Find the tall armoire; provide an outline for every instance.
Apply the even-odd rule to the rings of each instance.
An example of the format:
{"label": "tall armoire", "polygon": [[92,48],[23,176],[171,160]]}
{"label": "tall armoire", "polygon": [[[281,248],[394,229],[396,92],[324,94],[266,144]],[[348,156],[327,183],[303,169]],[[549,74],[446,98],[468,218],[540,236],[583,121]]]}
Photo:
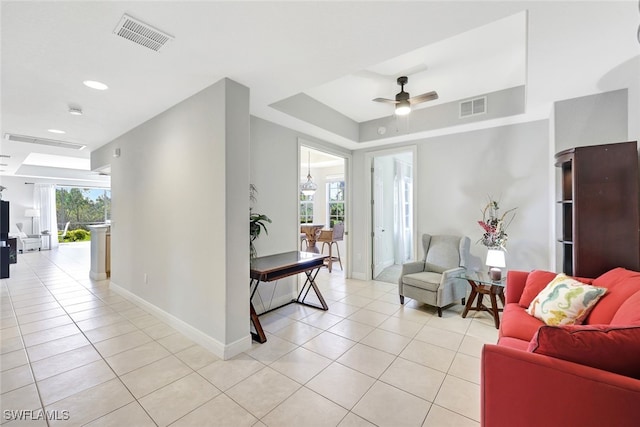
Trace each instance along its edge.
{"label": "tall armoire", "polygon": [[559,240],[561,255],[561,269],[568,275],[594,278],[616,267],[622,267],[636,271],[640,271],[640,251],[639,182],[637,141],[629,142],[571,148],[555,154],[556,164],[560,173],[560,187],[558,193],[558,211]]}
{"label": "tall armoire", "polygon": [[9,202],[7,201],[0,200],[0,278],[9,278],[9,268],[10,256],[9,258],[10,249],[8,240],[9,226]]}

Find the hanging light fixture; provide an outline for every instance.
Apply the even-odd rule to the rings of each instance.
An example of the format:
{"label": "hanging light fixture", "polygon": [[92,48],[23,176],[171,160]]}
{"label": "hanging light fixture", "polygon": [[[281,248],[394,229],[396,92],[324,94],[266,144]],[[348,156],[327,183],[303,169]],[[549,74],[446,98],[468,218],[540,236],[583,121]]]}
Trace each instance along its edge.
{"label": "hanging light fixture", "polygon": [[316,191],[317,190],[317,186],[312,180],[312,178],[310,172],[310,151],[308,154],[308,170],[307,181],[303,184],[301,186],[301,191],[305,196],[309,196],[313,195]]}

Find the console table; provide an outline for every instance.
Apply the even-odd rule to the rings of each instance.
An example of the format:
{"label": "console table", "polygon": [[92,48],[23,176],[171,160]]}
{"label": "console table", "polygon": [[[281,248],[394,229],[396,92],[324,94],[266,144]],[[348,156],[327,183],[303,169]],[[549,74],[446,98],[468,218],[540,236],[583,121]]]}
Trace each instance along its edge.
{"label": "console table", "polygon": [[[471,287],[471,292],[462,315],[465,319],[470,310],[479,311],[487,311],[492,315],[496,329],[499,329],[500,322],[499,313],[502,309],[498,307],[497,298],[499,298],[503,306],[505,305],[504,289],[506,282],[505,278],[496,281],[492,280],[485,273],[478,273],[474,274],[470,272],[460,274],[459,278],[467,281]],[[488,307],[483,304],[483,299],[484,295],[488,295],[492,306]],[[477,302],[474,307],[474,300]]]}
{"label": "console table", "polygon": [[[284,306],[293,302],[328,311],[328,306],[315,282],[315,278],[328,255],[323,255],[304,252],[293,251],[269,256],[255,258],[251,260],[250,273],[250,316],[251,322],[256,332],[251,332],[253,338],[262,344],[267,341],[266,335],[263,330],[252,302],[254,296],[260,283],[277,280],[302,273],[306,274],[306,279],[297,297]],[[321,306],[304,302],[311,288],[320,302]],[[270,311],[283,306],[270,309]]]}

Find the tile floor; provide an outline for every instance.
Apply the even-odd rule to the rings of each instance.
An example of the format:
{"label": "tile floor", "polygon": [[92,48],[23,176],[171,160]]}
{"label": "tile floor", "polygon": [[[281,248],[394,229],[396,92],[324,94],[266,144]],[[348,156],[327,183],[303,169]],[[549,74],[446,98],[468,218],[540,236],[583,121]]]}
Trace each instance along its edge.
{"label": "tile floor", "polygon": [[369,426],[478,426],[480,412],[479,373],[481,345],[496,341],[498,335],[487,312],[461,319],[461,305],[445,311],[440,319],[432,308],[411,301],[403,307],[399,303],[395,284],[344,279],[338,268],[331,274],[323,270],[317,278],[331,309],[326,312],[298,305],[289,305],[260,317],[269,339],[264,345],[254,343],[249,351],[225,362],[109,289],[109,281],[94,282],[88,279],[89,253],[86,245],[63,245],[57,250],[23,254],[11,271],[11,278],[1,280],[1,426],[29,425],[44,426]]}

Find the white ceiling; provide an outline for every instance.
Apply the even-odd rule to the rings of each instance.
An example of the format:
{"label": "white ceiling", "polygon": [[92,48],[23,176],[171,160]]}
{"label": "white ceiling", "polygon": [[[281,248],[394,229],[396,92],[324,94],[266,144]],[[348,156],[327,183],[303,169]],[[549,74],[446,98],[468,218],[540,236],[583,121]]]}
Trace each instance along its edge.
{"label": "white ceiling", "polygon": [[[20,166],[30,152],[86,158],[95,149],[226,76],[251,88],[251,114],[351,149],[366,147],[276,110],[269,105],[303,92],[358,122],[390,114],[389,106],[369,101],[376,96],[391,98],[399,91],[394,79],[405,72],[410,77],[406,89],[413,95],[437,89],[441,103],[523,83],[527,88],[527,111],[518,121],[548,118],[552,101],[625,87],[629,73],[637,72],[639,46],[635,36],[639,19],[637,0],[617,2],[418,1],[290,2],[174,2],[168,1],[124,2],[96,1],[60,2],[1,2],[1,84],[2,132],[87,144],[87,150],[76,151],[1,140],[0,151],[11,156],[0,175],[55,174],[55,167],[38,170],[38,166]],[[111,34],[124,12],[176,37],[161,52],[154,52]],[[81,82],[88,79],[102,81],[111,87],[102,93],[85,87]],[[84,116],[68,115],[68,105],[82,106]],[[67,132],[60,136],[46,132],[53,127]]]}

